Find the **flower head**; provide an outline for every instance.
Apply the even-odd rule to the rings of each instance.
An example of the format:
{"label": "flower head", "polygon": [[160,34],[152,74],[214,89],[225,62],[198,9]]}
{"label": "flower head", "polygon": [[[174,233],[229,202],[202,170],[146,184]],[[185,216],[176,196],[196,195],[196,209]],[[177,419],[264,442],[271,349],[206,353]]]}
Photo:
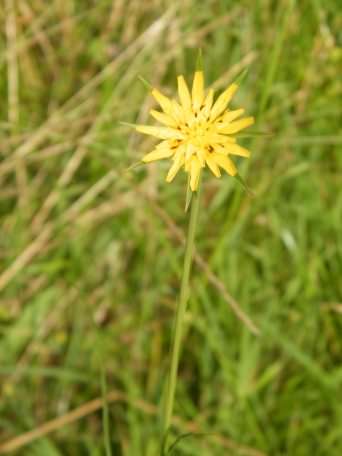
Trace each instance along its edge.
{"label": "flower head", "polygon": [[234,82],[214,101],[214,92],[212,88],[205,94],[204,87],[204,77],[202,71],[196,71],[194,76],[191,94],[183,76],[178,76],[178,88],[179,102],[164,95],[156,89],[152,89],[152,95],[161,107],[161,111],[151,110],[150,114],[164,126],[135,125],[136,130],[142,133],[156,137],[162,140],[152,151],[143,157],[142,161],[146,163],[162,159],[170,158],[173,162],[166,177],[166,182],[171,182],[182,167],[190,176],[190,185],[192,192],[197,190],[201,169],[207,166],[216,177],[220,177],[221,168],[234,177],[237,173],[237,169],[229,155],[235,155],[249,157],[251,152],[237,144],[234,134],[254,123],[254,117],[247,117],[237,120],[244,113],[243,109],[231,110],[227,108],[238,87]]}

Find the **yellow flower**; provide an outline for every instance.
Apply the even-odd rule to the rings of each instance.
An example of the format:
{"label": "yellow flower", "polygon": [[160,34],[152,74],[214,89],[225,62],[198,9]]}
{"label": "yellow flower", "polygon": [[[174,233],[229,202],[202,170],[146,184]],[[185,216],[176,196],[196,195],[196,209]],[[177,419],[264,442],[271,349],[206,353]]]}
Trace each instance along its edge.
{"label": "yellow flower", "polygon": [[245,111],[242,109],[230,110],[226,108],[238,87],[234,82],[214,101],[214,92],[211,88],[205,95],[204,86],[204,77],[202,71],[196,71],[193,80],[192,91],[190,92],[183,76],[178,76],[178,88],[179,102],[165,96],[154,88],[151,93],[161,107],[162,112],[151,110],[150,114],[164,126],[135,125],[136,130],[142,133],[156,137],[162,140],[152,151],[143,157],[142,161],[146,163],[171,157],[172,163],[166,178],[166,182],[171,182],[182,167],[190,176],[190,185],[192,192],[197,190],[201,169],[207,165],[216,177],[220,177],[220,167],[232,176],[237,175],[237,169],[229,155],[235,155],[249,157],[250,152],[236,143],[234,134],[254,123],[254,117],[247,117],[237,120]]}

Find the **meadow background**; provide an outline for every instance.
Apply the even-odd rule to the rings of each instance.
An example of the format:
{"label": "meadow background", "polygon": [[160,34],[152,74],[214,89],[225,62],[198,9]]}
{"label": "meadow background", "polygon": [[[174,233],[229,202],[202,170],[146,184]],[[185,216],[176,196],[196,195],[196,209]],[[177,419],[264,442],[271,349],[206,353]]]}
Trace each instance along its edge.
{"label": "meadow background", "polygon": [[206,173],[197,239],[197,250],[176,401],[174,436],[190,432],[176,447],[172,455],[230,456],[337,456],[342,454],[342,376],[341,357],[342,302],[341,83],[342,53],[341,46],[341,2],[313,0],[294,1],[162,0],[1,0],[0,7],[0,294],[0,454],[31,456],[91,455],[148,456],[158,455],[160,402],[167,368],[171,331],[183,256],[183,243],[187,220],[184,210],[186,177],[180,174],[171,186],[164,182],[167,164],[159,163],[130,172],[124,171],[152,147],[151,139],[137,135],[118,122],[146,122],[154,100],[138,78],[139,74],[170,96],[176,93],[176,76],[182,72],[190,82],[199,46],[203,49],[206,81],[221,91],[245,68],[250,69],[233,103],[258,119],[256,128],[273,136],[245,138],[240,142],[252,150],[252,159],[239,161],[239,170],[256,195],[252,198],[228,175],[218,180]]}

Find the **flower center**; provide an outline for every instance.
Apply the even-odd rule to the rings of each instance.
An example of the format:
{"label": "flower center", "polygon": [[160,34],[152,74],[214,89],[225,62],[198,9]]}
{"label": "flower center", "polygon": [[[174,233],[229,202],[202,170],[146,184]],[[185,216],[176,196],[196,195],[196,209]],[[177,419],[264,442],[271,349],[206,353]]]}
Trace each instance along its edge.
{"label": "flower center", "polygon": [[184,131],[186,136],[185,143],[194,146],[191,148],[193,151],[193,153],[196,153],[196,149],[200,148],[201,149],[205,148],[208,141],[209,126],[208,122],[197,122],[190,126],[185,126]]}

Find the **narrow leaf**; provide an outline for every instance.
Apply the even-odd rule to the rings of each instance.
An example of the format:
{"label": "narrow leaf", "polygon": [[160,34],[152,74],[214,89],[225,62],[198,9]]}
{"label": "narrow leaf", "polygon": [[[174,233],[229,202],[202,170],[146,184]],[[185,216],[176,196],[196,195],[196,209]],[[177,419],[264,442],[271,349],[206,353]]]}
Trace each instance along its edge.
{"label": "narrow leaf", "polygon": [[119,121],[119,123],[120,125],[128,127],[133,128],[135,129],[137,125],[135,124],[123,121]]}
{"label": "narrow leaf", "polygon": [[243,82],[247,75],[249,70],[249,68],[243,68],[238,74],[235,80],[234,79],[234,83],[240,86],[242,82]]}
{"label": "narrow leaf", "polygon": [[237,173],[234,177],[242,186],[246,192],[247,192],[249,196],[254,197],[255,195],[255,194],[245,182],[241,176],[241,175]]}
{"label": "narrow leaf", "polygon": [[101,386],[103,405],[103,409],[102,411],[104,442],[106,456],[112,456],[111,445],[110,427],[109,416],[109,411],[107,399],[107,389],[106,374],[103,368],[101,371]]}
{"label": "narrow leaf", "polygon": [[236,137],[241,138],[245,138],[262,137],[271,137],[275,135],[272,133],[265,132],[259,131],[251,131],[251,132],[239,134],[236,135]]}
{"label": "narrow leaf", "polygon": [[152,90],[153,88],[153,86],[144,78],[140,75],[139,74],[138,78],[148,90]]}
{"label": "narrow leaf", "polygon": [[141,161],[134,163],[124,170],[124,172],[129,172],[141,166],[145,165],[146,164]]}
{"label": "narrow leaf", "polygon": [[196,62],[196,71],[203,71],[203,60],[202,49],[200,48],[199,47]]}

